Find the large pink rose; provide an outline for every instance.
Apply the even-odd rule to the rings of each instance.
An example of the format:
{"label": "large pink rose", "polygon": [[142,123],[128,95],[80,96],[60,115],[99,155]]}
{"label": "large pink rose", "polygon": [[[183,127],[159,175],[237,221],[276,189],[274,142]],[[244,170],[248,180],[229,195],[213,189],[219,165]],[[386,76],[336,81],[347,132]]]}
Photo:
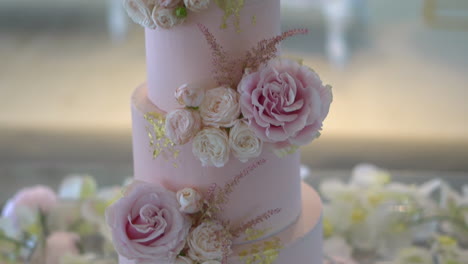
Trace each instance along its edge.
{"label": "large pink rose", "polygon": [[278,145],[304,145],[318,137],[324,120],[327,116],[332,99],[331,87],[324,85],[317,74],[309,68],[291,60],[285,59],[275,59],[255,72],[245,75],[238,86],[238,90],[241,95],[240,103],[243,116],[248,120],[249,126],[259,138],[266,142],[278,143]]}
{"label": "large pink rose", "polygon": [[176,258],[184,247],[191,225],[190,219],[178,210],[180,206],[176,198],[176,194],[161,187],[142,182],[134,182],[129,186],[125,192],[124,197],[109,207],[106,212],[106,220],[111,229],[115,249],[123,256],[138,263],[174,263]]}

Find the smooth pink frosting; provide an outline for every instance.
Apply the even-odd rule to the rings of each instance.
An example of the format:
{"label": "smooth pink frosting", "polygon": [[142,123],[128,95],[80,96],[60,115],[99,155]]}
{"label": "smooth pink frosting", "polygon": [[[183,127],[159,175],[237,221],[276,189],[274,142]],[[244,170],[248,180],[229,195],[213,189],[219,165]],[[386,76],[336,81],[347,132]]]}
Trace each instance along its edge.
{"label": "smooth pink frosting", "polygon": [[[233,247],[234,254],[228,260],[230,264],[245,264],[238,257],[239,252],[249,248],[254,244],[265,241],[273,237],[280,238],[282,246],[278,259],[273,263],[278,264],[303,263],[314,264],[323,264],[322,233],[322,203],[317,193],[310,187],[302,182],[302,213],[296,222],[280,232],[264,239],[264,240],[252,242],[245,244]],[[134,264],[133,262],[121,257],[119,263],[122,264]]]}
{"label": "smooth pink frosting", "polygon": [[[267,222],[258,227],[269,228],[269,233],[275,233],[294,222],[300,214],[301,206],[300,156],[300,152],[280,158],[270,151],[265,149],[258,159],[251,160],[265,159],[266,163],[258,168],[250,175],[243,179],[232,194],[223,214],[224,218],[235,224],[247,221],[271,209],[281,208],[281,213],[273,217]],[[191,142],[180,147],[180,153],[177,158],[170,157],[166,159],[161,156],[155,159],[153,157],[147,130],[149,123],[144,119],[144,115],[149,112],[162,112],[147,99],[146,85],[142,85],[135,91],[132,104],[133,130],[134,173],[136,178],[143,181],[159,183],[175,191],[187,187],[194,187],[201,190],[205,190],[214,183],[221,187],[248,166],[252,162],[242,163],[232,155],[227,164],[223,168],[203,167],[200,161],[193,155]]]}
{"label": "smooth pink frosting", "polygon": [[203,35],[197,27],[197,23],[204,24],[223,46],[234,57],[240,56],[262,39],[274,37],[280,33],[280,0],[246,0],[245,6],[240,13],[240,33],[231,22],[227,29],[221,29],[222,19],[224,12],[212,3],[209,9],[198,13],[190,12],[189,16],[184,23],[168,30],[159,28],[154,30],[146,29],[146,48],[148,91],[149,99],[164,111],[169,111],[179,106],[174,96],[177,88],[184,84],[196,82],[209,86],[215,86],[212,73],[211,51]]}

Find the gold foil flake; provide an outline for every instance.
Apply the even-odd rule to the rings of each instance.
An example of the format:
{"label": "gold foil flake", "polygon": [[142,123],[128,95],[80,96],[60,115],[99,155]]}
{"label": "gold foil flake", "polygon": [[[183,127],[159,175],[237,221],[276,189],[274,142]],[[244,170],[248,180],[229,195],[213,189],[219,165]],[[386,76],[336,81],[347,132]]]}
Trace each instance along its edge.
{"label": "gold foil flake", "polygon": [[248,241],[254,241],[259,239],[264,236],[269,229],[260,229],[248,228],[245,232],[247,242]]}
{"label": "gold foil flake", "polygon": [[234,21],[234,25],[237,31],[240,32],[240,13],[243,8],[245,4],[245,0],[215,0],[215,2],[224,12],[223,20],[221,26],[222,29],[227,28],[227,23],[229,19],[229,18],[233,17]]}
{"label": "gold foil flake", "polygon": [[161,114],[153,112],[145,114],[144,118],[149,124],[146,128],[147,133],[149,140],[149,146],[152,152],[153,159],[155,159],[162,155],[166,159],[172,158],[175,159],[180,155],[180,151],[172,141],[166,136],[165,127],[165,117]]}
{"label": "gold foil flake", "polygon": [[251,21],[252,25],[256,25],[257,23],[257,16],[255,15],[253,15]]}
{"label": "gold foil flake", "polygon": [[271,264],[277,260],[279,253],[282,248],[282,244],[279,238],[275,237],[267,241],[255,244],[248,249],[241,251],[239,255],[240,260],[246,264]]}

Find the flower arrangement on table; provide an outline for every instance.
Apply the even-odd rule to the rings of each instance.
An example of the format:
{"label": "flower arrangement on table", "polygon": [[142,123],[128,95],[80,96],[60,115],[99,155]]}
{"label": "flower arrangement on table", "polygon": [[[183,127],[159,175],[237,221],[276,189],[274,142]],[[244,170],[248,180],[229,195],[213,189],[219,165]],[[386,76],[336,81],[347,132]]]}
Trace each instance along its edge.
{"label": "flower arrangement on table", "polygon": [[354,168],[349,184],[338,180],[326,180],[320,184],[320,191],[325,200],[324,218],[325,251],[328,256],[329,263],[358,263],[358,259],[365,263],[422,264],[463,264],[468,262],[468,185],[463,187],[463,194],[456,193],[447,183],[439,179],[434,179],[419,185],[407,185],[391,181],[390,173],[372,165],[362,164]]}
{"label": "flower arrangement on table", "polygon": [[[391,175],[386,171],[370,165],[360,165],[355,168],[349,183],[335,180],[325,180],[319,188],[324,201],[325,264],[465,264],[468,257],[468,186],[461,187],[463,193],[458,193],[442,180],[434,179],[420,185],[406,185],[391,181]],[[117,256],[112,244],[112,232],[107,225],[104,212],[106,207],[121,198],[123,189],[127,195],[119,203],[134,198],[137,190],[144,190],[161,192],[166,205],[172,205],[168,211],[175,214],[182,223],[193,217],[191,212],[207,212],[206,195],[192,189],[179,190],[178,194],[152,186],[144,186],[137,182],[132,184],[130,188],[112,187],[98,190],[94,179],[89,176],[73,176],[65,179],[57,193],[45,186],[26,188],[20,191],[5,204],[0,221],[0,263],[13,264],[25,263],[38,264],[117,264]],[[188,224],[178,225],[172,232],[173,237],[185,236],[191,245],[181,251],[184,255],[175,256],[178,264],[191,264],[192,258],[210,258],[219,259],[227,251],[229,240],[216,245],[213,250],[202,249],[196,239],[232,229],[225,223],[207,222],[196,224],[192,223],[194,232],[186,231]],[[163,223],[159,216],[167,213],[164,209],[154,220]],[[153,212],[150,206],[141,212]],[[115,209],[110,209],[110,214],[117,213]],[[179,244],[174,244],[173,248],[178,249]],[[156,229],[151,235],[157,235]],[[219,263],[215,260],[207,263]],[[142,199],[146,192],[141,192]],[[124,234],[120,238],[129,237]]]}
{"label": "flower arrangement on table", "polygon": [[[277,57],[279,43],[290,37],[309,32],[304,29],[291,30],[270,39],[262,40],[241,58],[231,58],[206,27],[200,24],[199,28],[204,35],[212,51],[214,68],[213,74],[218,86],[209,88],[199,84],[184,84],[176,90],[175,97],[182,107],[168,113],[164,118],[164,128],[157,133],[149,133],[150,145],[154,145],[154,138],[165,141],[161,145],[179,146],[191,142],[193,153],[201,162],[203,166],[223,167],[229,160],[231,155],[243,162],[259,157],[268,142],[268,148],[281,157],[293,153],[301,146],[308,144],[319,136],[333,98],[330,85],[324,85],[317,74],[311,69],[294,60]],[[148,113],[147,117],[158,116],[154,114]],[[160,151],[154,151],[156,159]],[[150,119],[154,123],[158,122]]]}

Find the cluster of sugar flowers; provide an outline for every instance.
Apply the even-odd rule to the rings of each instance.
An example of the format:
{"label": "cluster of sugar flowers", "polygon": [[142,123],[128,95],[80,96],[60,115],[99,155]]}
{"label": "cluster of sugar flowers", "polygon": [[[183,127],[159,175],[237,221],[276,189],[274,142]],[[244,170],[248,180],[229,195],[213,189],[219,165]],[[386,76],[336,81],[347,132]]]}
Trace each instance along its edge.
{"label": "cluster of sugar flowers", "polygon": [[[40,185],[21,189],[10,199],[6,203],[1,213],[0,220],[0,263],[5,264],[25,263],[36,264],[70,264],[74,263],[91,264],[105,264],[116,263],[111,256],[115,253],[111,249],[111,239],[104,220],[104,208],[120,195],[120,187],[111,187],[98,190],[95,179],[86,175],[72,175],[65,178],[57,192],[46,186]],[[95,246],[99,242],[101,246]]]}
{"label": "cluster of sugar flowers", "polygon": [[210,0],[124,0],[123,3],[126,10],[131,19],[136,23],[148,28],[153,29],[158,27],[168,29],[182,23],[188,14],[188,10],[195,12],[198,12],[207,9],[210,3]]}
{"label": "cluster of sugar flowers", "polygon": [[262,152],[264,143],[270,143],[277,154],[281,156],[290,152],[318,137],[324,120],[328,114],[332,98],[331,87],[323,84],[318,75],[311,69],[293,60],[277,58],[277,45],[286,38],[299,34],[305,34],[307,30],[291,30],[271,39],[261,41],[241,59],[231,59],[205,26],[199,25],[213,52],[214,78],[219,86],[205,88],[192,84],[186,84],[178,88],[175,93],[176,99],[184,108],[169,112],[166,118],[166,133],[169,139],[177,145],[185,144],[192,140],[193,154],[199,158],[204,166],[222,167],[228,162],[230,153],[243,162],[259,156]]}
{"label": "cluster of sugar flowers", "polygon": [[207,90],[191,85],[183,85],[176,90],[176,98],[185,108],[175,110],[167,114],[165,126],[166,136],[174,143],[178,145],[185,144],[193,139],[192,146],[194,155],[199,158],[204,166],[208,166],[223,167],[227,162],[231,153],[241,161],[246,162],[250,159],[258,157],[261,153],[262,149],[262,140],[257,137],[248,127],[246,121],[240,119],[241,113],[241,109],[239,101],[240,97],[238,93],[230,87],[222,86],[213,89]]}
{"label": "cluster of sugar flowers", "polygon": [[227,221],[221,220],[219,216],[223,205],[228,201],[228,197],[237,183],[250,172],[267,161],[259,160],[250,166],[247,173],[240,173],[222,188],[212,185],[204,195],[194,188],[184,188],[175,192],[158,185],[136,181],[127,187],[123,197],[107,209],[106,218],[111,230],[115,248],[121,256],[139,263],[153,263],[216,264],[227,263],[227,259],[233,252],[231,247],[233,239],[239,237],[247,230],[251,230],[256,225],[279,213],[279,209],[271,210],[252,220],[234,227]]}

